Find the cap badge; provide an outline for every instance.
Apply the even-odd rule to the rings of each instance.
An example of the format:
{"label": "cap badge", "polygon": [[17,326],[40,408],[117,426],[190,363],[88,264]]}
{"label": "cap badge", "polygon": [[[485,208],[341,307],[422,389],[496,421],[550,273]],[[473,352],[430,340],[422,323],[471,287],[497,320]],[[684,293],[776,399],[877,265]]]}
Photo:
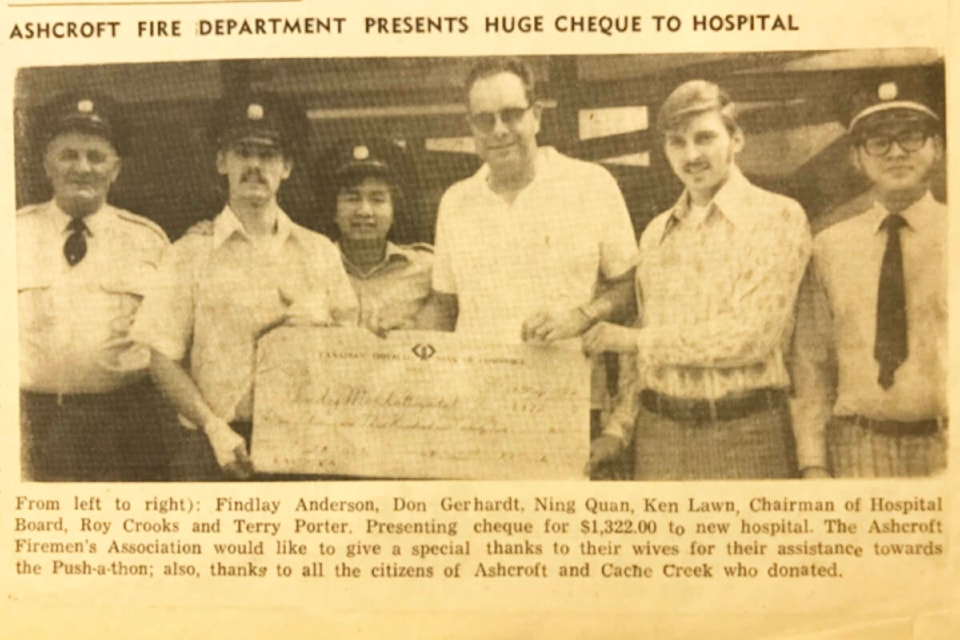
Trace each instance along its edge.
{"label": "cap badge", "polygon": [[354,160],[361,161],[368,159],[370,155],[370,152],[367,146],[363,145],[359,145],[353,148],[353,156]]}
{"label": "cap badge", "polygon": [[898,94],[898,88],[896,82],[886,82],[879,85],[877,95],[880,100],[889,101],[896,99]]}
{"label": "cap badge", "polygon": [[249,120],[258,121],[263,119],[264,115],[264,109],[262,105],[255,103],[253,103],[248,106],[247,111],[247,117]]}
{"label": "cap badge", "polygon": [[77,106],[77,110],[79,113],[88,114],[92,113],[94,109],[94,106],[92,101],[88,99],[83,99],[78,101]]}

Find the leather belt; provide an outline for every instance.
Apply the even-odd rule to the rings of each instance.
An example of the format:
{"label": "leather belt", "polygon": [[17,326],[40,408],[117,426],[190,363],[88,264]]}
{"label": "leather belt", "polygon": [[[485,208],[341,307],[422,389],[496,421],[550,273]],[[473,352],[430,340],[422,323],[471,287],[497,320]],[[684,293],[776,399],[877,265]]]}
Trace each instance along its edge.
{"label": "leather belt", "polygon": [[679,398],[662,394],[651,389],[645,389],[638,395],[641,405],[650,412],[675,421],[727,421],[743,418],[762,410],[783,406],[786,402],[786,394],[782,389],[764,388],[726,396],[715,400]]}
{"label": "leather belt", "polygon": [[912,421],[880,420],[858,415],[849,415],[845,416],[836,416],[842,420],[846,420],[863,428],[882,435],[893,436],[922,435],[932,435],[947,428],[947,418],[943,417],[924,420]]}
{"label": "leather belt", "polygon": [[142,394],[148,394],[153,390],[149,382],[139,382],[108,392],[65,394],[21,390],[22,397],[36,406],[42,406],[55,405],[65,407],[95,407],[116,402],[120,402],[136,396],[143,398],[150,397]]}

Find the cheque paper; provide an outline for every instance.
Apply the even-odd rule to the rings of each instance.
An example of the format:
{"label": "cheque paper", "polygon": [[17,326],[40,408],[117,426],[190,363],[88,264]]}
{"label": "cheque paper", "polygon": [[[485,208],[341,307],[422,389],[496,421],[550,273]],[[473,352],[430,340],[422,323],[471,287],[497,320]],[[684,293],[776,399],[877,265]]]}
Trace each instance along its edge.
{"label": "cheque paper", "polygon": [[477,344],[451,334],[428,332],[398,332],[383,340],[365,331],[311,327],[282,327],[264,336],[258,343],[255,388],[254,432],[251,453],[255,467],[263,472],[422,478],[481,479],[582,479],[589,452],[589,364],[579,351],[554,346]]}

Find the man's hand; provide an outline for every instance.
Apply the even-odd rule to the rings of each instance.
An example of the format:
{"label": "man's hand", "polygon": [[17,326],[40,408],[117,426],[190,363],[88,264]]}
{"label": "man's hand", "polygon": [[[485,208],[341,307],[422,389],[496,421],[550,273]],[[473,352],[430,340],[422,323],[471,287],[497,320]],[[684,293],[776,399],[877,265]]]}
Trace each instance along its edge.
{"label": "man's hand", "polygon": [[605,322],[601,322],[592,328],[583,336],[582,343],[583,352],[589,356],[607,352],[626,354],[634,354],[636,350],[636,329],[621,326]]}
{"label": "man's hand", "polygon": [[291,325],[328,326],[333,325],[334,321],[329,312],[325,297],[321,295],[305,293],[295,294],[280,286],[278,292],[281,302],[287,306],[285,324]]}
{"label": "man's hand", "polygon": [[203,427],[212,448],[217,462],[227,477],[233,479],[245,479],[251,477],[253,473],[252,462],[247,454],[244,439],[230,428],[229,424],[222,420],[216,419],[210,421]]}
{"label": "man's hand", "polygon": [[277,291],[282,308],[280,312],[262,322],[255,336],[257,340],[270,331],[282,325],[295,326],[331,326],[335,323],[329,312],[325,299],[321,296],[308,294],[295,294],[280,286]]}
{"label": "man's hand", "polygon": [[380,308],[376,308],[374,311],[361,317],[361,325],[376,335],[381,338],[385,338],[389,332],[399,330],[410,330],[416,328],[416,324],[415,319],[411,318],[403,319]]}
{"label": "man's hand", "polygon": [[543,342],[551,342],[578,336],[591,326],[592,320],[577,307],[563,312],[549,311],[542,311],[526,319],[522,326],[522,339],[526,342],[536,341]]}
{"label": "man's hand", "polygon": [[590,459],[588,471],[591,476],[601,467],[615,461],[623,451],[623,440],[617,436],[603,435],[590,442]]}

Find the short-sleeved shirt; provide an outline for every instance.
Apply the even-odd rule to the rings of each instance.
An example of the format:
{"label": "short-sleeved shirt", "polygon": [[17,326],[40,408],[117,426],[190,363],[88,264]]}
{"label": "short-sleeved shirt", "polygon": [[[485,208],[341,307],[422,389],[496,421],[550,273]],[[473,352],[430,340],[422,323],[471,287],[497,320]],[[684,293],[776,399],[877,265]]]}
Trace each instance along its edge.
{"label": "short-sleeved shirt", "polygon": [[87,251],[82,260],[70,267],[64,255],[64,244],[72,232],[67,228],[72,218],[52,201],[27,207],[17,212],[18,310],[19,316],[21,389],[36,392],[67,394],[105,393],[116,390],[143,377],[149,362],[149,351],[129,340],[128,332],[142,299],[155,280],[160,257],[170,243],[161,228],[148,219],[108,205],[84,218]]}
{"label": "short-sleeved shirt", "polygon": [[190,375],[212,410],[225,421],[252,419],[252,382],[257,334],[293,301],[311,300],[311,307],[324,306],[334,321],[354,323],[357,301],[343,268],[338,249],[325,237],[293,223],[283,211],[277,211],[277,232],[266,244],[255,243],[245,232],[239,219],[228,206],[216,217],[209,233],[189,233],[171,246],[161,264],[160,287],[145,300],[132,330],[135,337],[175,362],[189,356]]}
{"label": "short-sleeved shirt", "polygon": [[345,269],[358,299],[361,325],[367,317],[378,317],[382,323],[394,327],[425,329],[433,329],[424,308],[429,305],[432,291],[432,275],[434,259],[433,248],[429,244],[419,243],[408,245],[398,245],[387,241],[384,260],[366,273],[354,265],[343,255],[343,261]]}
{"label": "short-sleeved shirt", "polygon": [[906,421],[925,420],[947,416],[948,293],[947,284],[948,244],[948,209],[928,194],[900,213],[907,224],[900,232],[905,288],[908,356],[896,370],[893,385],[886,390],[877,383],[879,365],[874,357],[878,284],[888,236],[881,226],[889,213],[879,202],[861,214],[828,227],[815,237],[810,266],[800,299],[792,369],[796,395],[791,405],[802,467],[824,465],[824,430],[831,415],[845,416],[858,415],[877,420]]}
{"label": "short-sleeved shirt", "polygon": [[467,332],[492,342],[520,343],[523,321],[541,310],[568,310],[592,300],[599,277],[617,278],[635,266],[636,238],[625,202],[615,179],[603,167],[562,155],[553,148],[543,147],[537,153],[535,177],[510,204],[488,187],[489,166],[485,165],[473,176],[452,186],[443,196],[438,211],[433,282],[436,292],[457,295],[459,308],[456,332]]}

